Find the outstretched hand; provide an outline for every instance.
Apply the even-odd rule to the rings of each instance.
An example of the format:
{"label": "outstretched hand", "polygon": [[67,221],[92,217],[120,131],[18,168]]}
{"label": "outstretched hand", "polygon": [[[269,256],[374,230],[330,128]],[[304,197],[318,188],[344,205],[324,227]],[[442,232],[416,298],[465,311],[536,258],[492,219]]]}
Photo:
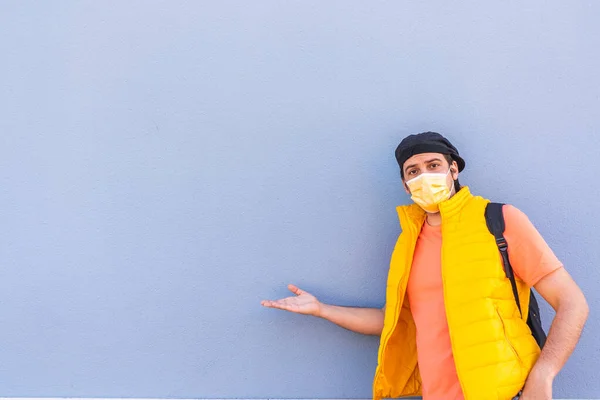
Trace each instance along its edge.
{"label": "outstretched hand", "polygon": [[296,295],[278,300],[264,300],[260,303],[263,307],[274,308],[307,315],[319,316],[321,312],[321,304],[316,297],[309,293],[300,289],[296,286],[291,284],[287,288]]}

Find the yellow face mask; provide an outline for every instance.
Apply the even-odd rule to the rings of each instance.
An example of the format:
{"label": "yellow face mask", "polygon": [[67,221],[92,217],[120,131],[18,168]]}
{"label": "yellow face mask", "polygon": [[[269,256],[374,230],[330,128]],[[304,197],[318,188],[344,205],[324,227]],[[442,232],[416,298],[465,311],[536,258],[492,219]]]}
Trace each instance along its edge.
{"label": "yellow face mask", "polygon": [[439,212],[439,204],[449,198],[451,194],[451,190],[447,184],[447,176],[450,172],[450,170],[446,173],[423,173],[417,177],[405,182],[410,190],[412,200],[428,213],[435,213]]}

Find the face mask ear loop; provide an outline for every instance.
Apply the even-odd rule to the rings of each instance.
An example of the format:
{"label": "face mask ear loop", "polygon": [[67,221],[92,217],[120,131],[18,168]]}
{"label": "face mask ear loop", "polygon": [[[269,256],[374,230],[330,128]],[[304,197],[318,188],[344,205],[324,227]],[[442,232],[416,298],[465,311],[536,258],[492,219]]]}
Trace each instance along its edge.
{"label": "face mask ear loop", "polygon": [[[452,185],[450,189],[451,197],[453,193],[453,191],[455,195],[456,193],[456,183],[455,185],[456,180],[451,176],[452,180]],[[452,172],[452,170],[450,166],[448,173],[448,174]]]}

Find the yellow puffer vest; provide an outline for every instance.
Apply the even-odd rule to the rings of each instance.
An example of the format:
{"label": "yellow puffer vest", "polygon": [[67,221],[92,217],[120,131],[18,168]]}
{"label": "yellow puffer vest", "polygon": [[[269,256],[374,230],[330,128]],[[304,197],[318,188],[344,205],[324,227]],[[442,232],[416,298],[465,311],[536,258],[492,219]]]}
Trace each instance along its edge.
{"label": "yellow puffer vest", "polygon": [[[523,315],[519,314],[509,281],[505,275],[494,237],[488,231],[484,215],[488,200],[474,196],[464,187],[450,199],[440,204],[443,243],[441,252],[444,299],[451,342],[458,377],[466,400],[506,400],[512,398],[522,387],[540,351],[526,323],[530,289],[522,282],[517,280]],[[402,230],[392,255],[386,291],[386,310],[378,357],[378,363],[373,386],[374,399],[421,395],[421,380],[417,361],[416,328],[405,293],[416,242],[426,215],[418,205],[412,205],[397,207]]]}

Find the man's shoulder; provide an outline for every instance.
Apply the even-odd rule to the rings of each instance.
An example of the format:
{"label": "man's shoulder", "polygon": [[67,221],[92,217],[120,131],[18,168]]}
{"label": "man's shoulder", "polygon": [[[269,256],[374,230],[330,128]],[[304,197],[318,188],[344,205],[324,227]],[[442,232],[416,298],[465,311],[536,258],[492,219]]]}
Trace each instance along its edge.
{"label": "man's shoulder", "polygon": [[473,196],[473,200],[479,201],[483,201],[487,203],[491,203],[502,204],[502,209],[505,219],[511,219],[528,218],[524,212],[514,205],[509,203],[499,202],[489,199],[487,199],[481,196]]}
{"label": "man's shoulder", "polygon": [[512,223],[517,224],[525,222],[530,222],[526,214],[521,210],[515,206],[511,204],[503,204],[503,212],[504,218],[507,224],[511,224]]}

